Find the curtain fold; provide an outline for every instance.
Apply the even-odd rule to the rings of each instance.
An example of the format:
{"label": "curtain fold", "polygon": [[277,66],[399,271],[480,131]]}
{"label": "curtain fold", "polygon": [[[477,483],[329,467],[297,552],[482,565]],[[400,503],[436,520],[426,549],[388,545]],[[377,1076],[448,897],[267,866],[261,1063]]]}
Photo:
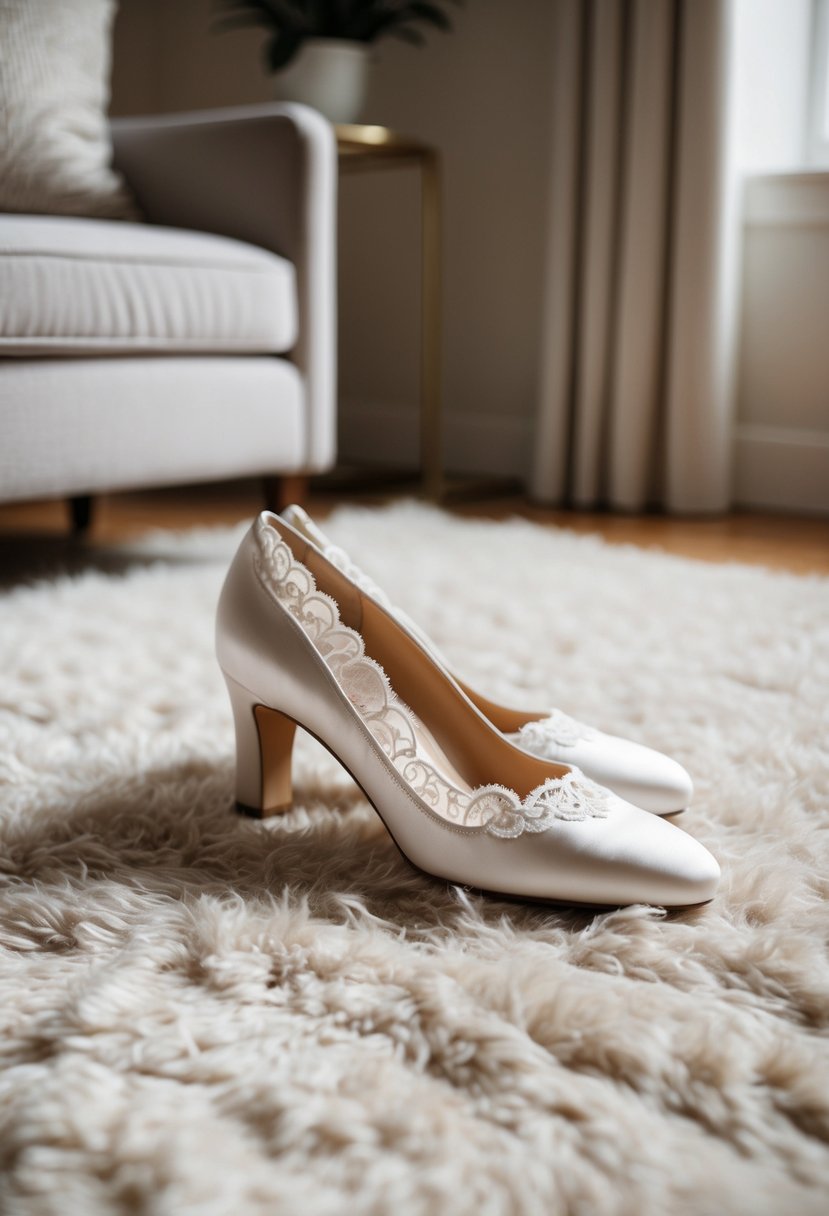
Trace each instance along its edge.
{"label": "curtain fold", "polygon": [[539,403],[532,490],[542,500],[634,510],[658,503],[677,511],[719,510],[728,505],[738,237],[736,182],[731,153],[731,0],[558,0],[555,11],[551,176]]}

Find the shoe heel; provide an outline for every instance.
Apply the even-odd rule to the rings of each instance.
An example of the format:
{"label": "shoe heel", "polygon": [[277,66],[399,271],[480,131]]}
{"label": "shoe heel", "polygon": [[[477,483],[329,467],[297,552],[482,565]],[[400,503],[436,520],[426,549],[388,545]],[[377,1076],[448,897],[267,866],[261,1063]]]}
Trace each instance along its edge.
{"label": "shoe heel", "polygon": [[236,810],[254,818],[265,818],[290,809],[293,800],[292,783],[292,754],[296,724],[291,718],[262,704],[245,688],[225,676],[234,718],[236,742]]}

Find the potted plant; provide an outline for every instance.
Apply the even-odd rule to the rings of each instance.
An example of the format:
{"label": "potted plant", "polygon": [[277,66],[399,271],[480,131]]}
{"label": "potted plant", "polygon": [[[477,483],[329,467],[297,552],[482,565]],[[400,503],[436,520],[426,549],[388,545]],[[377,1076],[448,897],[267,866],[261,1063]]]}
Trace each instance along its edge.
{"label": "potted plant", "polygon": [[425,42],[421,26],[428,25],[448,32],[453,27],[444,9],[447,0],[220,0],[225,13],[219,27],[225,29],[254,24],[268,30],[265,54],[268,71],[278,74],[277,97],[304,102],[323,112],[332,122],[354,122],[359,118],[367,87],[370,46],[385,36],[394,36],[418,46]]}

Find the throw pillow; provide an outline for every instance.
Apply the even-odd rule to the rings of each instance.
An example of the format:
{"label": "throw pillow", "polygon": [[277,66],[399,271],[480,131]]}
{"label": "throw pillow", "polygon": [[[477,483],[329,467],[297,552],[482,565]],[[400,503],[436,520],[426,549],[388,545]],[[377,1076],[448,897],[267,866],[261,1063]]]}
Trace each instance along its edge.
{"label": "throw pillow", "polygon": [[121,218],[136,218],[136,209],[120,176],[110,166],[112,151],[106,116],[109,88],[110,38],[116,0],[0,0],[0,211]]}

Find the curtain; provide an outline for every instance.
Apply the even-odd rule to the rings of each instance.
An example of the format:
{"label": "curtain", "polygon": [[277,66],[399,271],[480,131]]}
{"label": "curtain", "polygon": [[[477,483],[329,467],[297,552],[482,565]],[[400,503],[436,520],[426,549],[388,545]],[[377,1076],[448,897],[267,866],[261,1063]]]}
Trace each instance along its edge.
{"label": "curtain", "polygon": [[732,158],[732,0],[555,0],[551,174],[540,384],[532,489],[539,500],[635,510],[658,503],[673,511],[716,511],[729,505],[739,236],[738,181]]}

